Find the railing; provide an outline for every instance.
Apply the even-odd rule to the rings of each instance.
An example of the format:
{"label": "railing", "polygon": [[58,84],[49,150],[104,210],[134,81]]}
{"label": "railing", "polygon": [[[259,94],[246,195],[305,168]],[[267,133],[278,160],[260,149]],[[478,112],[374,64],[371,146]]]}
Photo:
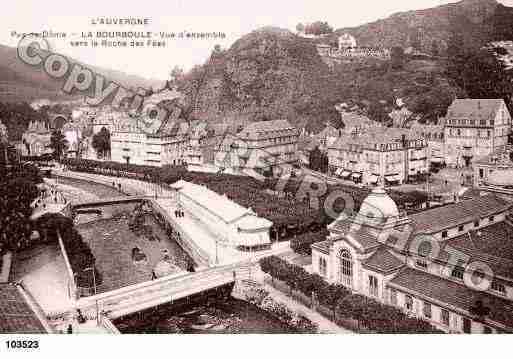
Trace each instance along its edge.
{"label": "railing", "polygon": [[235,272],[238,268],[235,264],[226,266],[206,269],[195,273],[190,273],[174,277],[170,276],[129,286],[112,291],[85,298],[81,298],[77,303],[77,307],[84,311],[89,311],[98,309],[99,312],[108,315],[111,319],[123,315],[189,296],[206,290],[218,287],[234,282],[235,278]]}
{"label": "railing", "polygon": [[[193,239],[189,237],[178,222],[173,220],[168,211],[163,208],[156,200],[150,199],[151,204],[153,209],[158,211],[161,215],[166,220],[179,230],[180,237],[175,239],[180,245],[183,249],[187,251],[190,256],[198,262],[198,264],[208,266],[212,265],[213,263],[209,255],[200,247],[195,243]],[[185,240],[181,240],[183,236]]]}

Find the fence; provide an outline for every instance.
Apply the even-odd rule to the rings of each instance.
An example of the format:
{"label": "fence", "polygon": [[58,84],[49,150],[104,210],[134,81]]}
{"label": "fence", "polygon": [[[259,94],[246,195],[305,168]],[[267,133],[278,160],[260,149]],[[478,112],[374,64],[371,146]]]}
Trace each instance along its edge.
{"label": "fence", "polygon": [[300,292],[294,290],[288,285],[286,283],[275,278],[271,280],[269,277],[265,277],[265,282],[281,292],[286,294],[290,297],[320,314],[327,319],[344,328],[359,333],[376,333],[359,324],[358,320],[350,318],[344,318],[339,315],[332,309],[320,303],[316,298],[315,294],[309,297]]}

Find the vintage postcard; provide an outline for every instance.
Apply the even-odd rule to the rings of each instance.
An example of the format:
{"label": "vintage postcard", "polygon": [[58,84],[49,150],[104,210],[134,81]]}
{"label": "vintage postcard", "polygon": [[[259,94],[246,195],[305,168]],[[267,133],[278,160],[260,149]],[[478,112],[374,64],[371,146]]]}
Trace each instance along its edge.
{"label": "vintage postcard", "polygon": [[10,2],[2,5],[0,31],[0,333],[5,336],[0,352],[37,351],[46,334],[73,334],[74,340],[95,340],[81,334],[191,334],[435,334],[513,334],[513,0],[323,1],[185,1],[126,3],[91,0],[87,2]]}

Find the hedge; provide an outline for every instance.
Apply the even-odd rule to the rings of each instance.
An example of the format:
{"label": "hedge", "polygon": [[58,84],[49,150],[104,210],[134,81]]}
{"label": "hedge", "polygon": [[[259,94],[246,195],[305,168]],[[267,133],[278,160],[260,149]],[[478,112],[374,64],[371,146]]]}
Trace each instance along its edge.
{"label": "hedge", "polygon": [[308,296],[315,294],[320,304],[332,309],[335,318],[339,318],[347,320],[356,320],[360,326],[364,327],[371,331],[379,333],[443,333],[424,320],[410,317],[398,308],[383,304],[371,298],[362,295],[356,294],[339,284],[330,284],[317,274],[310,274],[301,267],[290,263],[276,256],[272,256],[260,259],[261,270],[277,279],[286,282],[292,290],[297,290]]}
{"label": "hedge", "polygon": [[[40,217],[36,224],[40,232],[46,233],[47,238],[51,240],[57,241],[57,231],[59,232],[65,248],[72,270],[76,277],[76,283],[78,287],[90,288],[94,286],[94,279],[97,285],[102,284],[102,276],[95,266],[95,258],[88,244],[83,239],[79,232],[73,227],[73,220],[60,214],[49,213]],[[94,278],[91,271],[85,271],[85,269],[93,267],[96,274]]]}

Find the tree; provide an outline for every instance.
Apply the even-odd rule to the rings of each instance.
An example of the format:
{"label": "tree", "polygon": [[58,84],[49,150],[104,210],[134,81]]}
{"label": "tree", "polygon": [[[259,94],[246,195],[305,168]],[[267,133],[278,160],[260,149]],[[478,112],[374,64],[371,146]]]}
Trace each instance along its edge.
{"label": "tree", "polygon": [[184,72],[182,68],[176,65],[177,66],[174,66],[170,73],[170,81],[173,83],[175,83],[179,81],[183,78],[184,74]]}
{"label": "tree", "polygon": [[54,158],[59,159],[61,158],[64,152],[68,146],[68,143],[65,137],[62,133],[61,130],[56,130],[52,132],[50,140],[50,144],[49,146],[53,151]]}
{"label": "tree", "polygon": [[298,23],[296,26],[296,31],[299,33],[304,33],[305,29],[305,27],[302,23]]}
{"label": "tree", "polygon": [[393,70],[399,70],[403,68],[404,64],[405,57],[404,54],[404,50],[402,47],[396,46],[391,48],[390,57],[391,55],[390,62],[391,66]]}
{"label": "tree", "polygon": [[511,93],[513,93],[513,77],[510,70],[507,70],[503,62],[499,60],[492,49],[480,49],[469,51],[449,58],[447,69],[447,74],[458,86],[462,88],[469,98],[503,98],[510,110],[512,110]]}
{"label": "tree", "polygon": [[316,22],[309,24],[305,26],[305,34],[310,34],[318,36],[320,35],[332,33],[333,29],[327,22],[317,21]]}
{"label": "tree", "polygon": [[94,135],[93,134],[92,145],[96,152],[98,157],[102,158],[106,156],[107,156],[110,151],[111,147],[110,146],[110,132],[104,127],[102,127],[102,128],[99,132]]}

